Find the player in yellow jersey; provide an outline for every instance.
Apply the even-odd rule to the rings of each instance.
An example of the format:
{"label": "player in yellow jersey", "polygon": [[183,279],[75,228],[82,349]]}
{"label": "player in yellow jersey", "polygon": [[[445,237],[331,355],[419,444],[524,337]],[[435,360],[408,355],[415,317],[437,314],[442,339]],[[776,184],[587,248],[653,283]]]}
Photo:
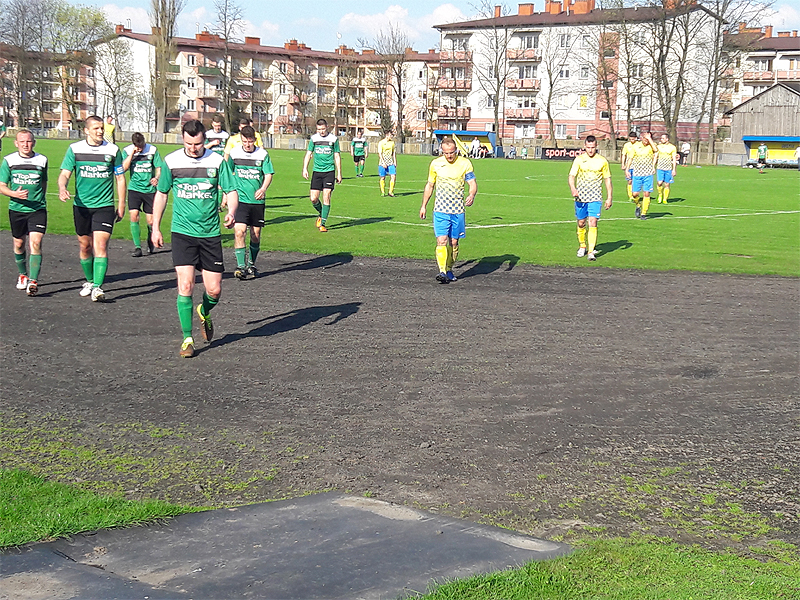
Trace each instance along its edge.
{"label": "player in yellow jersey", "polygon": [[633,173],[630,164],[633,154],[633,148],[638,142],[638,133],[633,129],[629,134],[628,140],[623,147],[621,158],[621,167],[625,175],[627,182],[627,191],[629,200],[635,203],[632,192],[632,175]]}
{"label": "player in yellow jersey", "polygon": [[660,136],[660,142],[656,148],[656,162],[658,193],[657,203],[668,203],[670,191],[670,185],[674,180],[679,155],[676,146],[670,143],[668,134],[665,133]]}
{"label": "player in yellow jersey", "polygon": [[[435,189],[436,194],[434,203],[433,224],[437,243],[436,250],[436,258],[439,270],[436,280],[443,285],[457,280],[452,270],[457,259],[460,239],[465,236],[465,206],[472,206],[477,190],[477,183],[471,162],[466,158],[459,156],[455,141],[446,137],[441,142],[442,155],[431,162],[427,181],[420,210],[420,218],[425,220],[428,203]],[[469,194],[464,199],[465,183],[469,188]]]}
{"label": "player in yellow jersey", "polygon": [[653,179],[655,172],[655,155],[656,145],[649,132],[645,132],[642,137],[642,141],[632,147],[630,166],[632,170],[632,195],[636,204],[635,217],[646,221],[650,202],[650,197],[653,190]]}
{"label": "player in yellow jersey", "polygon": [[385,178],[388,173],[390,177],[389,191],[388,195],[394,198],[394,190],[396,178],[396,145],[393,139],[393,131],[387,130],[384,138],[378,143],[379,167],[379,171],[381,195],[385,197]]}
{"label": "player in yellow jersey", "polygon": [[[612,205],[612,186],[610,169],[607,160],[603,157],[597,154],[597,141],[595,136],[590,135],[585,138],[584,147],[585,152],[574,159],[568,178],[569,185],[575,202],[575,213],[577,221],[577,234],[579,242],[578,257],[586,256],[589,261],[596,261],[597,224],[600,217],[602,201],[602,189],[604,183],[607,194],[605,205],[607,211]],[[586,228],[587,220],[589,225],[588,234],[588,252],[587,249],[587,232]]]}

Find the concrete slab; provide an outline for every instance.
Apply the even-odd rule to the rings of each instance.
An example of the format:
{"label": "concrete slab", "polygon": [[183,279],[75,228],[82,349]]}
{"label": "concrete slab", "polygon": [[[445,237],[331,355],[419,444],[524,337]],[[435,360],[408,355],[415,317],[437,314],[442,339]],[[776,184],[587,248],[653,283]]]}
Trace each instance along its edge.
{"label": "concrete slab", "polygon": [[184,515],[162,524],[145,527],[103,531],[4,552],[0,557],[0,598],[53,599],[82,598],[240,598],[307,599],[317,598],[378,599],[398,598],[408,593],[425,591],[430,583],[497,570],[570,553],[568,546],[366,498],[327,493],[297,499]]}

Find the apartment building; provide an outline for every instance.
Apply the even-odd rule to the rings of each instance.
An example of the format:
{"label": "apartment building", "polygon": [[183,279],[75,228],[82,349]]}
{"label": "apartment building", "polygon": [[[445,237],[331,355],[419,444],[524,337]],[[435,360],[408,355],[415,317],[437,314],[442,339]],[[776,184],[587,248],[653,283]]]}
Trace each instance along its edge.
{"label": "apartment building", "polygon": [[[621,136],[633,127],[664,130],[663,115],[666,109],[675,111],[672,116],[678,136],[691,137],[704,110],[699,91],[704,84],[705,73],[689,70],[679,76],[673,66],[678,63],[677,44],[661,43],[659,32],[669,29],[664,26],[679,19],[685,30],[689,53],[687,64],[697,64],[707,50],[718,17],[692,0],[674,0],[666,6],[613,9],[597,9],[594,0],[545,0],[542,12],[536,12],[534,3],[519,4],[517,14],[505,16],[498,5],[492,17],[436,26],[442,36],[438,86],[441,96],[440,129],[494,130],[497,109],[499,131],[504,139],[550,137],[550,120],[555,138],[577,138],[591,133],[602,137]],[[683,92],[679,106],[664,92],[670,83]],[[659,59],[669,66],[667,70],[658,70]],[[492,87],[492,78],[499,82],[498,94]]]}

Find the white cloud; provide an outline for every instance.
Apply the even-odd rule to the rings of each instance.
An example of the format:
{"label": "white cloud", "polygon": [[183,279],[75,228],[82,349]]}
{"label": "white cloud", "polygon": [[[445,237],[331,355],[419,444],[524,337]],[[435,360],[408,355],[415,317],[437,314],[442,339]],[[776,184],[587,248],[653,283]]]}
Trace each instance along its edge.
{"label": "white cloud", "polygon": [[256,25],[250,21],[246,21],[243,35],[247,36],[260,37],[262,45],[282,46],[284,41],[282,38],[279,25],[268,21],[263,21],[260,25]]}
{"label": "white cloud", "polygon": [[800,30],[800,11],[795,6],[787,4],[775,6],[775,11],[771,17],[765,20],[765,24],[772,24],[776,30]]}
{"label": "white cloud", "polygon": [[151,28],[149,15],[145,8],[128,6],[120,7],[114,4],[107,4],[102,6],[102,9],[110,23],[113,25],[121,24],[128,28],[130,20],[130,27],[134,33],[149,33]]}

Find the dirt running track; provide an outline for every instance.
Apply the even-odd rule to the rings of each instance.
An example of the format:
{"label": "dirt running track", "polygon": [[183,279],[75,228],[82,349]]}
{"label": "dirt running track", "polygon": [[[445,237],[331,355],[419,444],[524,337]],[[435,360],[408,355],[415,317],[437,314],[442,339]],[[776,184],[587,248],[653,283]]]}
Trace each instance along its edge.
{"label": "dirt running track", "polygon": [[[434,262],[278,253],[259,255],[260,279],[244,283],[225,275],[222,302],[213,313],[217,339],[205,347],[195,324],[200,353],[193,360],[180,359],[175,281],[169,252],[133,259],[128,244],[113,240],[104,305],[77,296],[82,277],[73,237],[47,236],[39,297],[30,298],[14,289],[15,270],[8,231],[0,235],[2,355],[2,420],[22,430],[2,438],[0,466],[27,465],[65,481],[114,483],[130,497],[156,497],[201,505],[251,502],[329,489],[370,496],[547,536],[580,531],[626,533],[636,530],[723,545],[800,536],[799,286],[798,279],[689,273],[550,268],[479,260],[471,261],[465,243],[454,285],[435,284]],[[104,460],[62,461],[46,451],[31,451],[37,439],[88,448]],[[152,461],[139,469],[111,468],[114,452]],[[176,456],[192,459],[171,470]],[[232,268],[232,249],[226,249],[227,268]],[[164,472],[154,476],[153,458]]]}

